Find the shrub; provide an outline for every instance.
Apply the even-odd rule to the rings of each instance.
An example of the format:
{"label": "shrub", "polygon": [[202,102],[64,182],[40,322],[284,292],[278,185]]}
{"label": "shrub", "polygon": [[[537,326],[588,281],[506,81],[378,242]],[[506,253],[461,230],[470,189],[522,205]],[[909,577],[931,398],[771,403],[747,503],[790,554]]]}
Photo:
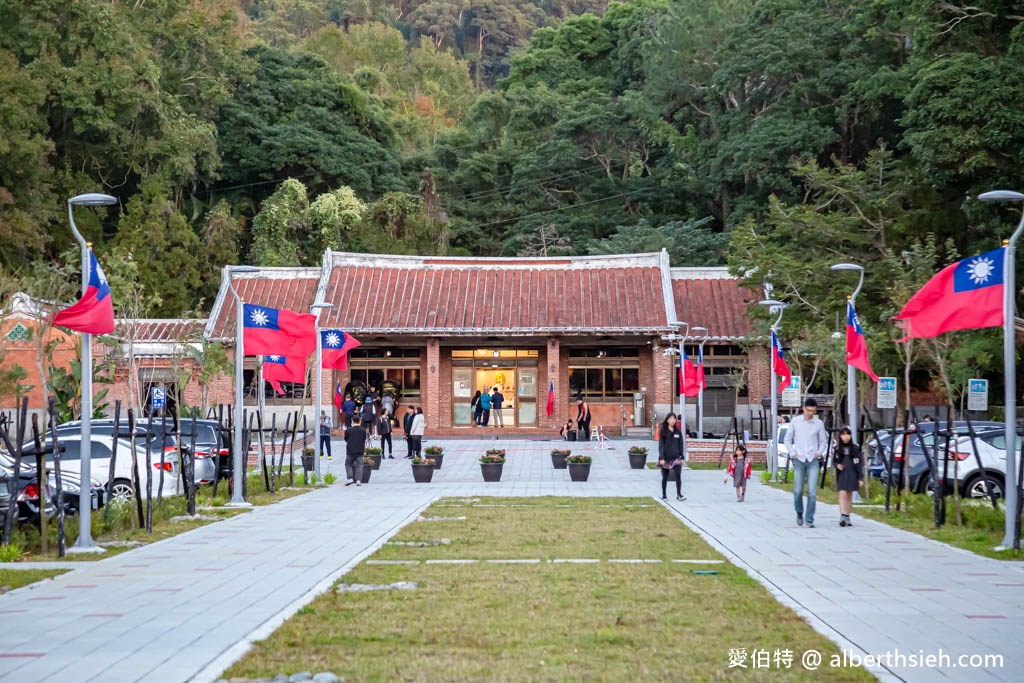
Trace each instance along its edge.
{"label": "shrub", "polygon": [[553,449],[551,452],[552,455],[559,456],[569,456],[572,452],[568,449]]}
{"label": "shrub", "polygon": [[567,463],[582,464],[588,464],[592,462],[591,456],[585,455],[571,455],[567,457]]}
{"label": "shrub", "polygon": [[628,452],[631,454],[642,454],[647,455],[648,451],[647,447],[637,446],[631,446]]}
{"label": "shrub", "polygon": [[503,455],[493,454],[488,452],[488,453],[480,457],[479,462],[483,464],[497,464],[504,463],[505,459]]}
{"label": "shrub", "polygon": [[13,562],[19,560],[24,554],[24,550],[20,543],[12,540],[9,545],[0,546],[0,562]]}
{"label": "shrub", "polygon": [[428,465],[432,466],[435,464],[435,460],[430,458],[412,458],[412,465]]}
{"label": "shrub", "polygon": [[365,454],[369,456],[370,455],[382,455],[382,448],[376,447],[370,447],[365,449]]}
{"label": "shrub", "polygon": [[444,448],[440,446],[430,446],[424,449],[427,455],[442,455],[444,451]]}

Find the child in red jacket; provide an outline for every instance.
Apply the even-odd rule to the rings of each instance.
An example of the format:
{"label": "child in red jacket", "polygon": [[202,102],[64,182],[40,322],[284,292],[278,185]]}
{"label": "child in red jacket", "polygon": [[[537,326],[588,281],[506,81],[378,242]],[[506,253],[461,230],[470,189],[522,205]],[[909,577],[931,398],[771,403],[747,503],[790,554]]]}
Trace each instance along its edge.
{"label": "child in red jacket", "polygon": [[[751,464],[748,456],[746,447],[742,445],[738,445],[735,450],[728,468],[728,475],[732,476],[733,480],[733,484],[736,490],[737,502],[743,502],[745,496],[747,481],[751,473]],[[724,481],[728,481],[728,477]]]}

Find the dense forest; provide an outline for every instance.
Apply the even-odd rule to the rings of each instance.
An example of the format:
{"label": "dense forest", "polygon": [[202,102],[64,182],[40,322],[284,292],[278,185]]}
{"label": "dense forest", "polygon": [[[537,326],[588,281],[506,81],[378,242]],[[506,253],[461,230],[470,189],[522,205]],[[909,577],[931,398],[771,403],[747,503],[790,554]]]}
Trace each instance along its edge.
{"label": "dense forest", "polygon": [[[5,281],[74,267],[64,201],[74,193],[101,190],[118,196],[121,206],[80,216],[118,292],[128,292],[138,315],[167,316],[209,308],[223,263],[313,264],[326,248],[374,252],[501,256],[669,250],[674,265],[728,264],[754,287],[770,280],[776,294],[796,302],[789,324],[809,341],[835,328],[833,316],[852,284],[828,271],[828,263],[851,259],[868,266],[861,317],[875,327],[894,313],[924,277],[956,256],[995,248],[1014,220],[1011,209],[980,204],[971,197],[994,187],[1022,188],[1024,133],[1024,2],[981,0],[968,5],[920,0],[302,0],[0,0],[0,263]],[[967,338],[967,357],[987,362]]]}

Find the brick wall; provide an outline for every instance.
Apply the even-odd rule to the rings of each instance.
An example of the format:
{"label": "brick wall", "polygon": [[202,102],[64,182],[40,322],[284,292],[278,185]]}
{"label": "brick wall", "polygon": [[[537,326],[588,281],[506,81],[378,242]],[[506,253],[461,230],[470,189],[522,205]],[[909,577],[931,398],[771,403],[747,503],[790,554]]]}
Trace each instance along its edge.
{"label": "brick wall", "polygon": [[[0,323],[0,346],[3,350],[0,368],[6,371],[20,366],[27,375],[20,383],[32,387],[27,393],[30,410],[44,410],[43,389],[44,383],[37,369],[37,341],[35,335],[40,325],[34,318],[18,315],[11,315]],[[57,345],[54,351],[52,364],[57,367],[70,368],[71,361],[79,358],[77,347],[80,337],[76,335],[66,335],[61,331],[50,328],[45,339],[46,345],[56,340]],[[13,341],[6,336],[18,323],[32,332],[33,338],[29,341]],[[2,397],[2,408],[13,409],[18,401],[13,393]],[[43,363],[44,368],[50,362],[44,358]]]}
{"label": "brick wall", "polygon": [[758,345],[748,348],[748,404],[759,404],[761,395],[769,395],[771,388],[771,377],[768,352],[767,347]]}
{"label": "brick wall", "polygon": [[[718,463],[720,457],[722,457],[723,468],[727,465],[732,453],[732,441],[727,446],[723,457],[722,452],[723,441],[719,440],[708,440],[688,439],[686,443],[689,462],[694,463]],[[766,456],[767,442],[761,441],[747,441],[746,445],[753,464],[766,464]],[[649,449],[648,462],[657,461],[657,439],[652,439]]]}

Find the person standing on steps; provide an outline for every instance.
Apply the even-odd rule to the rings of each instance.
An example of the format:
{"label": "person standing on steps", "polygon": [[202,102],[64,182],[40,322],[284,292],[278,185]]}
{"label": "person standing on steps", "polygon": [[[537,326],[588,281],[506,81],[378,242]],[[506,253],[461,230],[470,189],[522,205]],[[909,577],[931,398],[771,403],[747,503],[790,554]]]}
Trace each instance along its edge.
{"label": "person standing on steps", "polygon": [[578,410],[576,421],[579,433],[579,439],[585,442],[590,440],[590,434],[591,412],[589,406],[582,397],[577,398]]}
{"label": "person standing on steps", "polygon": [[345,466],[347,481],[345,485],[349,486],[353,484],[361,487],[361,482],[363,466],[363,459],[365,455],[366,430],[358,420],[345,432],[346,448],[346,455]]}
{"label": "person standing on steps", "polygon": [[344,402],[342,404],[342,412],[344,416],[346,430],[351,427],[356,409],[357,407],[355,402],[352,398],[351,394],[346,394]]}
{"label": "person standing on steps", "polygon": [[387,457],[393,459],[392,427],[390,414],[382,410],[381,414],[378,418],[377,423],[377,431],[380,438],[380,446],[383,457],[385,442],[387,445]]}
{"label": "person standing on steps", "polygon": [[503,420],[502,405],[503,407],[504,397],[496,385],[491,396],[491,411],[494,417],[494,427],[504,427]]}
{"label": "person standing on steps", "polygon": [[407,446],[407,454],[406,459],[411,459],[413,456],[413,452],[414,442],[411,434],[413,422],[416,414],[415,407],[411,405],[408,405],[406,413],[403,418],[403,428],[404,436]]}
{"label": "person standing on steps", "polygon": [[413,443],[412,448],[412,457],[417,458],[421,457],[422,449],[422,440],[425,430],[426,425],[425,418],[423,414],[422,407],[417,407],[415,416],[412,421],[411,428],[411,439]]}
{"label": "person standing on steps", "polygon": [[390,392],[386,392],[381,399],[381,411],[383,414],[385,411],[390,420],[390,418],[394,417],[395,409],[395,403],[394,398]]}
{"label": "person standing on steps", "polygon": [[481,394],[480,402],[481,416],[480,426],[487,427],[489,420],[492,406],[490,393],[485,389]]}
{"label": "person standing on steps", "polygon": [[482,417],[481,396],[482,392],[478,390],[474,395],[471,402],[471,407],[473,415],[473,421],[474,427],[480,426]]}
{"label": "person standing on steps", "polygon": [[[822,422],[816,415],[817,404],[814,398],[807,398],[804,402],[802,414],[793,418],[786,435],[785,442],[790,457],[794,478],[793,494],[797,525],[803,527],[805,520],[808,527],[813,528],[817,489],[821,458],[827,447],[828,437]],[[806,519],[803,495],[805,481],[807,486]]]}
{"label": "person standing on steps", "polygon": [[372,445],[371,442],[373,434],[373,429],[376,422],[377,413],[373,398],[369,393],[365,398],[362,406],[360,415],[362,423],[365,427],[367,435],[367,446]]}
{"label": "person standing on steps", "polygon": [[863,486],[863,465],[861,451],[858,445],[852,442],[852,430],[848,427],[844,427],[840,432],[839,443],[835,453],[836,480],[841,518],[839,523],[840,527],[853,526],[850,517],[852,509],[852,499],[853,493]]}
{"label": "person standing on steps", "polygon": [[751,473],[751,464],[747,454],[747,448],[743,445],[737,445],[728,468],[728,475],[733,476],[733,484],[736,490],[737,502],[744,502],[747,483]]}
{"label": "person standing on steps", "polygon": [[332,422],[331,417],[326,414],[326,411],[321,411],[320,418],[319,435],[321,451],[320,457],[323,459],[325,452],[328,460],[332,460],[331,443],[331,434]]}
{"label": "person standing on steps", "polygon": [[670,412],[666,417],[659,430],[658,465],[661,469],[662,477],[661,486],[662,500],[667,500],[667,482],[672,471],[676,472],[676,479],[677,501],[685,500],[681,490],[681,481],[682,465],[685,455],[683,435],[674,412]]}

